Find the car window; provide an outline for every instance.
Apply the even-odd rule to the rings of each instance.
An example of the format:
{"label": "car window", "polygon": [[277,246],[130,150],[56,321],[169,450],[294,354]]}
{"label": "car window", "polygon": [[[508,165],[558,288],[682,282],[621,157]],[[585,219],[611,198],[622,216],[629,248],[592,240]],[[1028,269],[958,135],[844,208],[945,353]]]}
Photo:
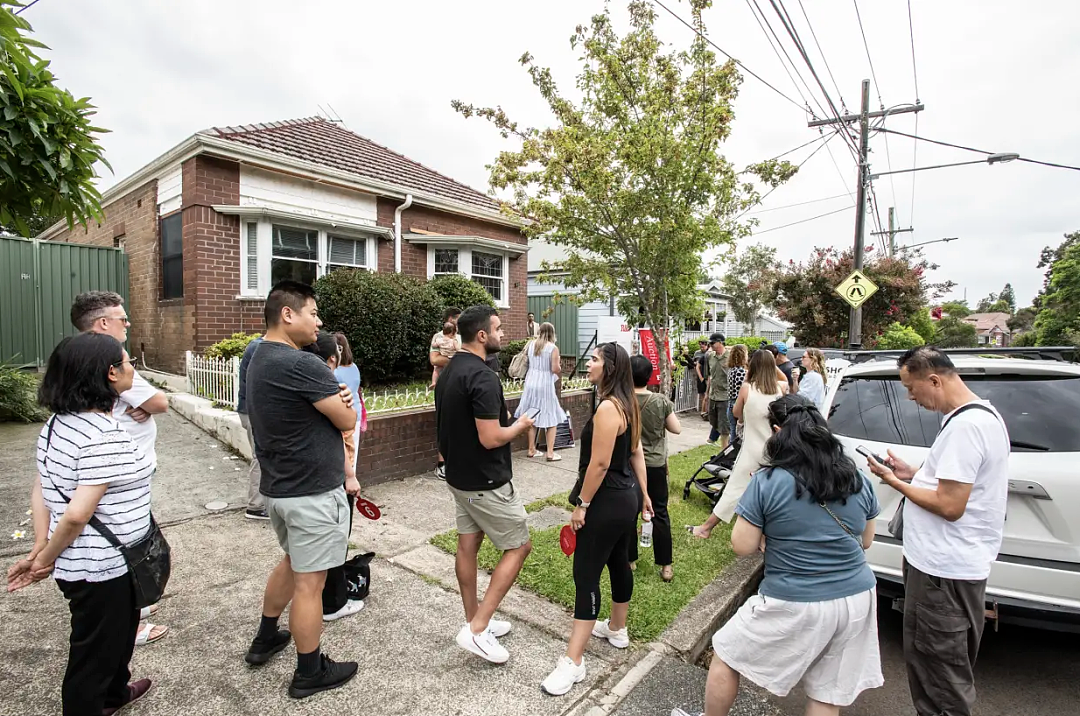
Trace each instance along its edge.
{"label": "car window", "polygon": [[[1075,429],[1080,416],[1080,377],[1000,375],[965,375],[964,379],[969,388],[983,399],[989,400],[1005,419],[1014,452],[1080,452],[1080,430]],[[829,411],[829,424],[834,433],[852,438],[929,448],[939,430],[941,415],[920,408],[907,397],[907,392],[896,376],[848,377],[841,382]]]}

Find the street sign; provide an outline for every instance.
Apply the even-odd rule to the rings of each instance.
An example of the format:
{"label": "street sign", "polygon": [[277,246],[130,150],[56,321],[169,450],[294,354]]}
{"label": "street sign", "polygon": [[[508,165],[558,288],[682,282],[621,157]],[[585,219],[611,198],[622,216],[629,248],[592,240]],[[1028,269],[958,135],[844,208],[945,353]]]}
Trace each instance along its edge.
{"label": "street sign", "polygon": [[853,308],[858,308],[878,290],[878,286],[859,270],[856,270],[837,286],[834,290]]}

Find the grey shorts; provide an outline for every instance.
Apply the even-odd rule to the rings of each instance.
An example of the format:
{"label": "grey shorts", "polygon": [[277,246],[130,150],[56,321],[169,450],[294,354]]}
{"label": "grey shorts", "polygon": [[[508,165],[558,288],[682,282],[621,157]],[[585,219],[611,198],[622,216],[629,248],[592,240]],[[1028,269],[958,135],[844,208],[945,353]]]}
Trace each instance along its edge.
{"label": "grey shorts", "polygon": [[290,556],[293,571],[299,573],[319,572],[342,565],[347,557],[350,520],[350,509],[344,488],[338,488],[327,492],[309,496],[282,498],[266,497],[266,508],[281,548]]}
{"label": "grey shorts", "polygon": [[486,534],[496,548],[503,551],[519,548],[529,542],[529,534],[524,503],[510,481],[505,485],[491,490],[481,491],[463,491],[450,487],[456,506],[456,523],[458,534],[474,534],[480,532]]}

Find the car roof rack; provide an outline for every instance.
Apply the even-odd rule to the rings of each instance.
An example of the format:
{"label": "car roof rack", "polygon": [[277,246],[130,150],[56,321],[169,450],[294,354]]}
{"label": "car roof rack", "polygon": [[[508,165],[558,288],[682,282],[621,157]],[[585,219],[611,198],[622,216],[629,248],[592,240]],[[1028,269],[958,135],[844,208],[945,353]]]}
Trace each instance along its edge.
{"label": "car roof rack", "polygon": [[[1077,362],[1080,352],[1076,347],[1065,346],[1061,347],[998,347],[976,348],[943,348],[942,351],[950,355],[993,356],[1021,358],[1032,360],[1049,360],[1061,362]],[[906,350],[850,350],[844,352],[843,357],[857,364],[881,359],[896,358],[904,354]]]}

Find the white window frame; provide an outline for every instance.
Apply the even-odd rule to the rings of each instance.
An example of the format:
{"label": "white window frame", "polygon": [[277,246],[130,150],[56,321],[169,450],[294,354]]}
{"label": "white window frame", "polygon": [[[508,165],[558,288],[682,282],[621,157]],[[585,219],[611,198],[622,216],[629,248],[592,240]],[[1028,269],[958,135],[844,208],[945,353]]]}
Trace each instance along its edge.
{"label": "white window frame", "polygon": [[[271,288],[271,269],[273,254],[273,229],[274,225],[316,232],[317,236],[317,277],[322,277],[327,273],[329,252],[329,237],[333,237],[366,241],[365,258],[367,265],[354,267],[374,272],[378,269],[378,240],[374,234],[348,228],[333,228],[329,230],[295,221],[266,219],[250,220],[240,220],[240,259],[239,298],[254,299],[264,299]],[[257,288],[249,288],[247,279],[250,261],[247,250],[248,224],[255,224],[257,233]]]}
{"label": "white window frame", "polygon": [[[458,273],[472,281],[472,255],[474,248],[468,245],[429,244],[427,251],[427,277],[429,281],[439,275],[448,275],[435,273],[435,250],[456,250],[458,254]],[[495,302],[499,309],[510,309],[509,256],[507,252],[492,248],[480,247],[476,249],[482,253],[501,256],[502,260],[502,299]]]}

